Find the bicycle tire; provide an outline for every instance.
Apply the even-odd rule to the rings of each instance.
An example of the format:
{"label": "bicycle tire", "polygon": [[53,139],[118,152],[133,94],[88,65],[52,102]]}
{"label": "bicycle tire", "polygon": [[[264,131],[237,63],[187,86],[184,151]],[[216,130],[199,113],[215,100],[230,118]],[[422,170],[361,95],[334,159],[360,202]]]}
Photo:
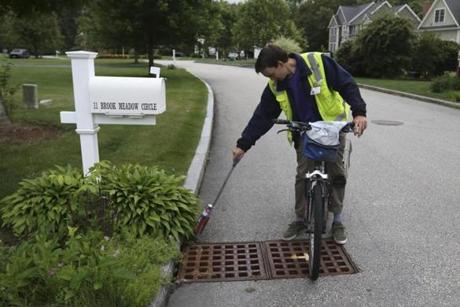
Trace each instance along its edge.
{"label": "bicycle tire", "polygon": [[310,279],[314,281],[318,278],[320,269],[320,257],[323,225],[324,221],[323,222],[324,209],[323,186],[321,182],[316,182],[311,192],[311,199],[312,211],[310,223],[311,229],[309,240],[309,275]]}

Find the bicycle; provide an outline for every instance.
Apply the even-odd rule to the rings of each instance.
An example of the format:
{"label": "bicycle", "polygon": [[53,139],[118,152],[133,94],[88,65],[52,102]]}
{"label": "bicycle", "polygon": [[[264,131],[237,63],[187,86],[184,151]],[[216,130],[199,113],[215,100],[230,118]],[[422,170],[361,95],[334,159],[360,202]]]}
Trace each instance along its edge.
{"label": "bicycle", "polygon": [[[290,131],[293,133],[297,133],[304,138],[304,154],[310,159],[314,161],[314,169],[312,172],[308,171],[305,176],[305,194],[306,200],[304,221],[309,239],[308,261],[310,279],[314,281],[318,278],[320,269],[320,256],[322,236],[326,229],[326,222],[325,221],[331,185],[327,169],[327,161],[331,162],[335,161],[339,145],[339,133],[353,132],[354,123],[350,122],[324,122],[306,123],[294,121],[276,119],[273,123],[278,124],[287,125],[286,129],[279,130],[278,133],[285,131]],[[313,129],[324,129],[316,139],[313,133],[309,136],[307,133]],[[331,130],[328,133],[328,125]]]}

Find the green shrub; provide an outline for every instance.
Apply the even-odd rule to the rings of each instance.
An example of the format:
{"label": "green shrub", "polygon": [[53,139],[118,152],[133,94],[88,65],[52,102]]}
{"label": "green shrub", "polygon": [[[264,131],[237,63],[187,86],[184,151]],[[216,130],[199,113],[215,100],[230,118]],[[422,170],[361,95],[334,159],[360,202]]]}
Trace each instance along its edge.
{"label": "green shrub", "polygon": [[294,39],[283,36],[281,36],[276,39],[275,39],[273,43],[278,46],[282,48],[284,50],[289,53],[298,53],[302,52],[302,48],[301,48],[299,43],[297,43]]}
{"label": "green shrub", "polygon": [[359,56],[365,75],[373,77],[393,77],[398,76],[402,73],[403,69],[407,70],[410,66],[412,55],[416,40],[415,29],[409,20],[404,18],[394,16],[390,14],[385,14],[374,20],[359,33],[355,41],[357,54]]}
{"label": "green shrub", "polygon": [[353,40],[350,40],[343,43],[337,51],[335,55],[336,61],[344,68],[354,76],[359,76],[364,74],[363,72],[364,70],[362,66],[362,60],[359,55],[357,51],[357,47]]}
{"label": "green shrub", "polygon": [[4,107],[6,115],[9,115],[13,109],[17,107],[16,102],[12,99],[19,86],[11,86],[11,66],[12,64],[2,60],[0,60],[0,103],[2,103]]}
{"label": "green shrub", "polygon": [[457,60],[459,47],[455,42],[450,42],[444,41],[432,33],[426,32],[420,35],[417,40],[412,58],[412,62],[411,69],[417,72],[425,78],[429,78],[442,75],[446,71],[455,71],[458,64]]}
{"label": "green shrub", "polygon": [[94,183],[110,201],[109,209],[114,220],[114,231],[120,231],[126,228],[139,235],[150,234],[167,238],[171,236],[177,240],[190,237],[192,233],[200,207],[198,198],[190,191],[182,186],[183,177],[165,174],[166,172],[155,167],[147,167],[129,164],[117,167],[105,161],[98,164],[92,171],[91,177]]}
{"label": "green shrub", "polygon": [[84,209],[78,202],[79,191],[83,183],[83,178],[80,171],[76,169],[68,167],[57,167],[57,169],[43,172],[40,176],[33,179],[26,179],[20,182],[18,191],[3,199],[0,203],[0,212],[4,224],[11,227],[15,235],[22,236],[37,232],[48,234],[66,234],[68,226],[74,226],[79,218],[85,214]]}
{"label": "green shrub", "polygon": [[448,75],[445,75],[440,77],[433,79],[430,85],[431,90],[436,93],[439,93],[450,90],[456,91],[460,90],[460,78],[456,77],[452,77]]}
{"label": "green shrub", "polygon": [[37,178],[22,181],[17,192],[3,199],[0,203],[0,211],[4,226],[11,227],[15,234],[22,237],[37,233],[54,236],[62,241],[67,235],[69,227],[77,228],[84,232],[88,229],[98,229],[108,234],[121,232],[128,229],[138,235],[148,234],[178,240],[191,237],[199,208],[199,200],[194,194],[182,186],[183,177],[165,174],[166,172],[155,167],[146,167],[129,164],[117,167],[108,162],[102,162],[94,168],[91,176],[83,178],[80,171],[70,167],[47,171]]}
{"label": "green shrub", "polygon": [[162,274],[160,267],[170,261],[178,258],[179,253],[174,244],[145,236],[137,238],[133,235],[124,234],[113,238],[104,237],[101,232],[90,232],[84,235],[73,233],[62,248],[56,240],[49,240],[42,236],[38,236],[15,247],[7,248],[0,246],[0,306],[7,306],[131,306],[146,306],[156,294],[162,285],[169,282]]}

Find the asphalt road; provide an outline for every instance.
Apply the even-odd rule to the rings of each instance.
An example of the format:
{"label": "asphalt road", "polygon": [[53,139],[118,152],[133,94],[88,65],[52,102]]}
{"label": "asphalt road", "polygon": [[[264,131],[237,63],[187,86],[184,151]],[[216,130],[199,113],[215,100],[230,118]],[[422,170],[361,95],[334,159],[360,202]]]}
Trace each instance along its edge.
{"label": "asphalt road", "polygon": [[[321,277],[314,283],[301,279],[235,282],[197,283],[180,286],[171,297],[168,306],[376,306],[459,306],[460,295],[460,110],[362,89],[363,96],[368,105],[369,126],[364,136],[358,139],[352,136],[353,151],[343,217],[350,238],[345,247],[361,270],[359,274]],[[295,152],[288,144],[284,135],[278,135],[273,128],[246,155],[235,170],[200,241],[211,242],[259,241],[280,238],[283,231],[293,217],[295,161]],[[213,200],[231,164],[231,150],[257,104],[266,82],[265,78],[250,69],[178,61],[179,66],[185,67],[209,83],[215,92],[215,122],[209,163],[205,175],[200,195],[205,204]],[[372,120],[389,120],[403,122],[398,126],[386,126],[375,124]]]}

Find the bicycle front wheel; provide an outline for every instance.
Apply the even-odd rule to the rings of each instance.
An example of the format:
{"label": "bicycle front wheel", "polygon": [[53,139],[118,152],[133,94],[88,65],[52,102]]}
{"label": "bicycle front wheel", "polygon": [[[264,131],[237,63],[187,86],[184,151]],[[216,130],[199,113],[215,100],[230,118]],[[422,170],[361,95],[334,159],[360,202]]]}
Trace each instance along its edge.
{"label": "bicycle front wheel", "polygon": [[321,182],[316,182],[312,189],[311,194],[311,212],[310,225],[309,248],[309,274],[311,280],[315,280],[318,278],[320,269],[320,258],[322,235],[323,225],[324,207],[324,203],[323,190]]}

